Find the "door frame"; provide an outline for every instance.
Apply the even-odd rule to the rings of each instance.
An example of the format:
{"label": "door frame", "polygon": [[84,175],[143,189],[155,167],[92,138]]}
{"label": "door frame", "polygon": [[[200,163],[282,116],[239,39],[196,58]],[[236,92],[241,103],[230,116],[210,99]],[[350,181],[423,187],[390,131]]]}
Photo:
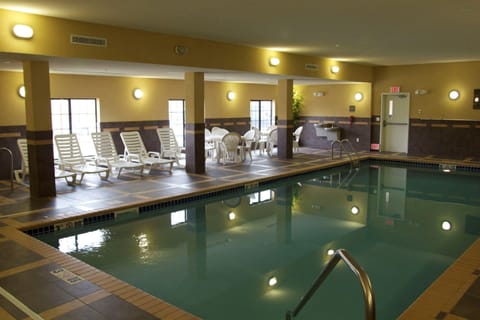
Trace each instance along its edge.
{"label": "door frame", "polygon": [[407,154],[408,152],[409,146],[408,141],[409,137],[409,133],[410,111],[410,93],[406,92],[400,92],[398,93],[382,93],[381,96],[381,105],[380,126],[379,148],[379,152],[382,152],[384,148],[383,137],[384,133],[383,132],[384,128],[383,124],[385,119],[385,108],[384,108],[387,97],[392,96],[406,96],[408,103],[408,108],[407,129],[407,133],[405,138],[407,143]]}

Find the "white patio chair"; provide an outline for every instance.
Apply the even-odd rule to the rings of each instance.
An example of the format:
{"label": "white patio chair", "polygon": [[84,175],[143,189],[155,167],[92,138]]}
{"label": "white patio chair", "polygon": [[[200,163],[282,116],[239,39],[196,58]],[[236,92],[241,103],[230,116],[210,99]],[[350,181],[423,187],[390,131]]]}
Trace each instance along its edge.
{"label": "white patio chair", "polygon": [[270,131],[267,137],[266,148],[267,154],[270,156],[272,156],[273,150],[276,145],[277,147],[278,141],[278,130],[279,129],[275,128],[274,129]]}
{"label": "white patio chair", "polygon": [[118,172],[117,173],[117,178],[119,178],[121,173],[124,169],[131,171],[138,171],[141,176],[143,175],[144,164],[132,161],[128,161],[128,156],[127,158],[120,156],[117,152],[110,132],[103,131],[105,132],[96,132],[91,134],[92,139],[95,147],[97,157],[96,158],[96,164],[99,166],[109,167],[112,172],[115,168]]}
{"label": "white patio chair", "polygon": [[258,142],[255,131],[253,128],[244,133],[243,138],[243,147],[242,154],[246,157],[247,153],[250,157],[250,161],[252,161],[252,152],[251,154],[252,149],[256,150]]}
{"label": "white patio chair", "polygon": [[124,156],[133,162],[142,163],[147,170],[148,174],[153,169],[162,170],[166,170],[172,173],[172,169],[174,160],[166,159],[162,159],[159,152],[147,151],[144,144],[139,132],[137,131],[130,131],[126,132],[120,132],[121,139],[124,145]]}
{"label": "white patio chair", "polygon": [[299,143],[301,134],[303,130],[303,126],[299,126],[293,133],[294,138],[293,143],[293,151],[299,151]]}
{"label": "white patio chair", "polygon": [[[22,138],[17,140],[17,145],[19,149],[21,157],[21,169],[14,171],[15,178],[18,183],[27,185],[26,178],[29,174],[29,165],[28,148],[27,139]],[[74,185],[76,181],[76,173],[55,168],[54,171],[54,175],[55,179],[59,179],[64,178],[68,185]]]}
{"label": "white patio chair", "polygon": [[212,137],[214,137],[213,136],[210,130],[206,128],[205,129],[205,152],[206,158],[211,158],[212,160],[215,156],[215,152],[216,148],[215,142]]}
{"label": "white patio chair", "polygon": [[59,162],[60,169],[74,172],[81,177],[76,182],[80,184],[83,180],[85,174],[98,174],[102,180],[108,180],[110,169],[103,167],[99,167],[94,164],[95,163],[87,162],[83,156],[81,150],[76,134],[62,134],[60,135],[55,135],[55,142],[58,152],[60,163]]}
{"label": "white patio chair", "polygon": [[177,165],[181,167],[185,166],[180,164],[180,160],[184,160],[185,156],[185,150],[183,147],[179,146],[173,130],[172,128],[159,128],[156,130],[160,141],[161,146],[160,157],[163,158],[170,159],[174,160]]}
{"label": "white patio chair", "polygon": [[242,139],[239,133],[233,132],[229,132],[228,134],[224,135],[220,144],[219,145],[220,156],[220,160],[222,160],[224,164],[231,162],[237,163],[241,161],[241,147],[242,149],[241,143]]}
{"label": "white patio chair", "polygon": [[226,129],[218,127],[213,127],[211,131],[212,135],[217,136],[222,136],[222,137],[228,133],[230,132]]}

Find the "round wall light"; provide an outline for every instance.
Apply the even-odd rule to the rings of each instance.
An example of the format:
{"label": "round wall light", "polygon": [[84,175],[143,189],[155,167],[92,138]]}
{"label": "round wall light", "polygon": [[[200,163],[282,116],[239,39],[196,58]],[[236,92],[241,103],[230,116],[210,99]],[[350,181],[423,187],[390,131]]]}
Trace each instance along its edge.
{"label": "round wall light", "polygon": [[13,28],[12,31],[14,35],[18,38],[25,39],[30,39],[33,37],[34,33],[33,28],[27,25],[20,24],[16,24]]}
{"label": "round wall light", "polygon": [[359,208],[357,206],[353,206],[351,209],[351,212],[353,215],[357,215],[359,212]]}
{"label": "round wall light", "polygon": [[332,65],[330,69],[331,73],[336,74],[340,71],[340,67],[336,65],[333,66]]}
{"label": "round wall light", "polygon": [[227,94],[227,100],[231,101],[235,99],[236,97],[236,96],[235,92],[231,91],[228,91]]}
{"label": "round wall light", "polygon": [[144,94],[142,90],[138,88],[137,88],[133,90],[133,97],[138,100],[143,98]]}
{"label": "round wall light", "polygon": [[330,248],[330,249],[327,250],[327,255],[330,256],[334,255],[335,254],[335,250]]}
{"label": "round wall light", "polygon": [[280,59],[276,57],[271,57],[269,60],[269,65],[272,66],[278,66],[280,63]]}
{"label": "round wall light", "polygon": [[359,102],[359,101],[363,100],[363,94],[360,92],[358,92],[354,94],[354,97],[355,101]]}
{"label": "round wall light", "polygon": [[26,90],[24,85],[22,85],[18,88],[17,92],[18,94],[21,98],[25,98],[26,96]]}
{"label": "round wall light", "polygon": [[228,220],[231,221],[235,219],[236,218],[236,214],[232,211],[228,213]]}
{"label": "round wall light", "polygon": [[459,91],[454,89],[449,92],[448,96],[450,100],[457,100],[460,96],[460,95]]}

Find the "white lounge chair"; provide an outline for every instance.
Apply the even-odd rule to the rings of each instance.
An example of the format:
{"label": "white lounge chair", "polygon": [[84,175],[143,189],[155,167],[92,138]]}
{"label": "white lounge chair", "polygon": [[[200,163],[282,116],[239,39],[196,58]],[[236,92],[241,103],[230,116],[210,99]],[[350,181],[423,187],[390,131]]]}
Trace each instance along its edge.
{"label": "white lounge chair", "polygon": [[74,172],[81,177],[76,182],[80,184],[83,180],[85,174],[98,174],[102,180],[108,180],[110,169],[103,167],[99,167],[94,164],[95,163],[87,162],[83,156],[81,150],[76,134],[63,134],[61,135],[55,135],[55,142],[58,152],[60,163],[59,162],[60,169]]}
{"label": "white lounge chair", "polygon": [[165,170],[172,172],[172,168],[174,160],[166,159],[162,159],[159,152],[147,151],[144,144],[139,132],[137,131],[130,131],[126,132],[121,132],[120,135],[125,148],[124,155],[126,157],[131,161],[139,163],[142,163],[149,173],[152,169]]}
{"label": "white lounge chair", "polygon": [[299,126],[293,133],[294,138],[293,143],[293,151],[299,151],[299,143],[301,134],[303,130],[303,126]]}
{"label": "white lounge chair", "polygon": [[105,131],[103,132],[96,132],[91,134],[92,139],[94,144],[97,156],[96,159],[96,165],[101,166],[108,167],[113,172],[114,169],[118,169],[117,178],[119,178],[121,173],[124,169],[131,171],[138,171],[142,176],[144,167],[143,163],[128,161],[128,158],[119,155],[116,150],[111,134]]}
{"label": "white lounge chair", "polygon": [[160,157],[162,158],[171,159],[175,161],[179,167],[184,167],[180,163],[180,159],[184,159],[185,151],[183,147],[179,146],[172,128],[157,128],[157,134],[159,138],[161,146]]}
{"label": "white lounge chair", "polygon": [[249,155],[251,162],[252,160],[252,156],[251,149],[255,150],[257,147],[258,142],[256,133],[254,129],[253,128],[244,133],[243,138],[243,142],[244,142],[243,146],[243,150],[242,154],[246,157],[247,153]]}
{"label": "white lounge chair", "polygon": [[[29,174],[29,165],[28,148],[27,139],[22,138],[17,140],[17,144],[20,152],[21,158],[21,169],[14,171],[16,181],[21,184],[27,185],[26,178]],[[59,179],[64,178],[68,185],[74,185],[76,180],[76,173],[55,168],[54,175],[55,179]]]}

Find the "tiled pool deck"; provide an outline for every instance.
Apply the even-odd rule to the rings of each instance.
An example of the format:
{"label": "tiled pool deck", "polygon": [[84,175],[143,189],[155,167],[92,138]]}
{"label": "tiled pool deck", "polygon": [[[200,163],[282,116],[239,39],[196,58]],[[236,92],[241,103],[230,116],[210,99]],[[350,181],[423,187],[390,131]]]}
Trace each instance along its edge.
{"label": "tiled pool deck", "polygon": [[[184,169],[175,169],[172,174],[159,171],[143,178],[133,175],[123,175],[119,180],[113,177],[104,182],[96,176],[87,177],[81,185],[71,187],[61,180],[57,180],[57,198],[31,199],[27,187],[16,184],[11,192],[9,181],[0,181],[0,320],[19,319],[175,319],[182,320],[198,318],[125,283],[76,259],[66,255],[26,234],[21,230],[37,230],[59,224],[145,205],[245,185],[259,180],[263,181],[342,164],[347,160],[331,160],[329,151],[302,148],[300,153],[295,153],[293,159],[283,160],[266,156],[254,156],[253,161],[238,165],[223,166],[207,160],[206,175],[186,174]],[[398,319],[480,319],[480,241],[477,240],[424,294],[401,315]],[[394,154],[362,153],[361,158],[377,158],[425,163],[437,163],[441,162],[480,167],[480,161],[439,159],[432,157],[412,157]]]}

